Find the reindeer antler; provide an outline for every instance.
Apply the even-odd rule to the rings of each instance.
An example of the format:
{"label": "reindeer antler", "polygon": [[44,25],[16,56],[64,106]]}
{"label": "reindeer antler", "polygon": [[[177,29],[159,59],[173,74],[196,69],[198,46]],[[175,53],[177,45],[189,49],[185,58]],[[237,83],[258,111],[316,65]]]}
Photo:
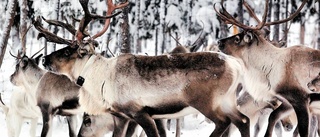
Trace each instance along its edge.
{"label": "reindeer antler", "polygon": [[98,19],[106,19],[106,22],[104,28],[100,32],[96,34],[91,38],[87,41],[92,41],[88,43],[91,43],[96,38],[100,36],[104,33],[105,33],[108,27],[110,22],[110,18],[114,17],[121,13],[122,12],[118,12],[114,14],[111,13],[116,9],[118,9],[128,5],[128,2],[122,4],[116,5],[112,4],[112,0],[108,0],[107,5],[108,3],[108,9],[107,16],[102,16],[90,13],[88,7],[88,0],[79,0],[80,3],[85,13],[85,15],[80,21],[80,22],[79,26],[77,30],[71,25],[60,21],[48,20],[43,17],[42,17],[44,21],[51,25],[56,25],[65,28],[71,33],[75,36],[77,42],[63,38],[60,37],[50,32],[42,26],[40,17],[37,18],[33,23],[36,29],[40,32],[38,36],[38,39],[42,37],[46,38],[48,40],[47,41],[56,43],[61,44],[65,44],[70,46],[81,45],[83,44],[83,39],[88,36],[89,36],[89,33],[85,31],[86,26],[93,20]]}
{"label": "reindeer antler", "polygon": [[5,105],[4,101],[3,103],[1,92],[0,95],[0,103],[3,105]]}
{"label": "reindeer antler", "polygon": [[65,44],[70,46],[73,43],[72,40],[65,39],[58,36],[54,34],[47,30],[48,29],[43,28],[41,21],[41,18],[38,16],[36,20],[33,21],[33,23],[35,27],[40,33],[38,35],[37,39],[41,39],[39,38],[44,37],[47,41],[56,43],[61,44]]}
{"label": "reindeer antler", "polygon": [[19,59],[23,58],[20,56],[20,53],[18,53],[18,56],[13,55],[10,50],[9,53],[12,57],[13,57],[19,60]]}
{"label": "reindeer antler", "polygon": [[115,16],[121,13],[122,12],[119,12],[115,14],[111,15],[113,11],[117,9],[122,8],[128,5],[129,3],[128,1],[125,3],[117,5],[113,4],[112,0],[107,0],[106,4],[108,5],[107,16],[101,16],[93,14],[90,13],[88,9],[88,0],[79,0],[80,3],[83,9],[84,9],[85,15],[81,20],[80,23],[78,30],[75,36],[78,41],[84,40],[83,39],[85,36],[84,32],[83,34],[85,28],[89,23],[91,20],[96,19],[106,19],[106,21],[103,29],[92,37],[92,39],[94,39],[100,36],[105,33],[109,26],[110,22],[110,18]]}
{"label": "reindeer antler", "polygon": [[31,56],[31,58],[32,58],[43,50],[45,47],[42,48]]}
{"label": "reindeer antler", "polygon": [[77,30],[73,27],[75,26],[73,26],[67,22],[68,23],[60,22],[62,21],[52,20],[48,20],[46,19],[42,16],[41,16],[43,20],[49,24],[50,25],[54,25],[59,26],[63,28],[66,28],[71,34],[75,35]]}
{"label": "reindeer antler", "polygon": [[286,22],[296,17],[302,9],[308,0],[304,0],[300,6],[297,11],[290,15],[288,18],[276,21],[270,22],[266,22],[266,19],[269,6],[268,8],[268,6],[269,0],[266,0],[266,2],[263,16],[262,17],[262,21],[259,20],[255,14],[250,6],[245,2],[243,3],[246,8],[251,16],[258,22],[258,25],[254,27],[252,26],[248,26],[236,20],[233,16],[229,14],[223,6],[223,4],[221,4],[221,10],[219,11],[217,10],[215,5],[216,3],[214,5],[214,9],[219,17],[228,24],[232,24],[237,26],[243,29],[248,30],[259,30],[265,26],[267,26],[274,25]]}
{"label": "reindeer antler", "polygon": [[[114,10],[125,7],[126,6],[130,3],[127,1],[124,3],[117,5],[113,4],[112,0],[106,0],[106,2],[108,6],[107,15],[111,15]],[[108,28],[110,24],[110,19],[107,19],[105,22],[104,28],[99,32],[93,36],[92,35],[92,39],[94,39],[101,36],[101,35],[105,33]]]}

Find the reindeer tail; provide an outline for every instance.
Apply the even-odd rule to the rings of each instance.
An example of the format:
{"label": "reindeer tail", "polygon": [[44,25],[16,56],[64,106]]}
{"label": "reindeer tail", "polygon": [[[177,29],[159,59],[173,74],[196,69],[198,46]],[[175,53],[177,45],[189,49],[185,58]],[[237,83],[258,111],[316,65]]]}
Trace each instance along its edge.
{"label": "reindeer tail", "polygon": [[5,113],[6,116],[7,114],[9,109],[4,103],[1,96],[1,92],[0,94],[0,106],[3,110]]}

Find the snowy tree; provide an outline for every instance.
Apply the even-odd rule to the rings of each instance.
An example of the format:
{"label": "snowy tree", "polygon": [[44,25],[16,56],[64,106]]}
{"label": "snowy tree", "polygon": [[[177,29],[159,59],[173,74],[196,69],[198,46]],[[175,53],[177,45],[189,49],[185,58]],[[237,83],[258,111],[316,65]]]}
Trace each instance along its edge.
{"label": "snowy tree", "polygon": [[14,21],[15,14],[16,14],[15,10],[18,3],[18,1],[16,0],[10,0],[10,4],[9,2],[8,7],[6,14],[6,19],[4,25],[4,32],[1,38],[0,43],[0,69],[3,61],[3,60],[5,52],[7,47],[8,41],[10,35],[10,31]]}
{"label": "snowy tree", "polygon": [[[121,26],[119,40],[119,44],[121,45],[120,52],[123,53],[131,53],[130,35],[129,30],[129,17],[128,17],[129,12],[129,8],[128,6],[124,8],[123,7],[122,18],[120,22],[120,28]],[[121,0],[120,2],[122,2]]]}

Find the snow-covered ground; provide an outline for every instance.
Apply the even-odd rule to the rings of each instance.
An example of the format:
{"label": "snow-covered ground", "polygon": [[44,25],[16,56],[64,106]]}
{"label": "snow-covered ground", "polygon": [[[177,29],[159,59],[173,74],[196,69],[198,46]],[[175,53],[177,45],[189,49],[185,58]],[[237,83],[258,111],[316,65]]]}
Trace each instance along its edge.
{"label": "snow-covered ground", "polygon": [[[204,116],[200,115],[197,116],[193,115],[189,115],[184,118],[184,125],[181,131],[181,136],[184,137],[205,137],[210,135],[213,130],[215,126],[214,123],[210,123],[206,122]],[[62,117],[56,117],[54,118],[53,133],[53,137],[67,137],[68,135],[68,127],[64,118]],[[2,111],[0,111],[0,136],[3,137],[7,137],[7,132],[6,125],[4,119],[4,115]],[[20,137],[27,137],[29,136],[29,132],[30,126],[28,121],[26,121],[23,126],[21,132]],[[173,120],[171,125],[170,130],[167,130],[167,136],[170,137],[175,137],[175,120]],[[39,120],[36,136],[40,136],[41,128],[42,124]],[[234,132],[231,137],[240,137],[240,135],[238,131]],[[284,132],[283,135],[284,137],[292,135],[292,132]],[[112,135],[113,134],[109,133],[104,136],[107,137],[111,137]],[[263,129],[264,131],[266,127],[264,125]],[[141,131],[141,127],[140,130],[138,131]]]}

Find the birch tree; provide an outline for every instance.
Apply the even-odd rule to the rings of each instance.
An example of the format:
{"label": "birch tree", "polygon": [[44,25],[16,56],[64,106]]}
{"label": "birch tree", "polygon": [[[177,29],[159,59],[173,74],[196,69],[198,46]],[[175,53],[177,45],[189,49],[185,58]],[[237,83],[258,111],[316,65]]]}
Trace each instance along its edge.
{"label": "birch tree", "polygon": [[[316,2],[318,3],[318,31],[320,34],[320,13],[319,15],[320,9],[320,1]],[[320,35],[318,35],[317,42],[317,49],[320,49]]]}
{"label": "birch tree", "polygon": [[4,57],[8,42],[9,37],[10,35],[10,31],[14,21],[14,17],[16,12],[15,11],[17,4],[18,3],[17,0],[10,0],[6,14],[6,19],[4,25],[5,23],[4,31],[3,35],[0,41],[0,69],[4,58]]}
{"label": "birch tree", "polygon": [[[273,20],[275,21],[279,20],[280,16],[279,18],[280,14],[280,0],[275,0],[274,3],[273,9],[274,7],[273,14]],[[277,42],[279,41],[279,31],[280,33],[279,28],[280,30],[279,24],[277,24],[273,26],[273,37],[272,41]]]}
{"label": "birch tree", "polygon": [[20,35],[21,47],[22,51],[21,52],[25,54],[26,52],[26,37],[23,35],[26,35],[27,31],[27,19],[28,9],[27,11],[28,6],[27,4],[27,0],[20,0]]}
{"label": "birch tree", "polygon": [[[120,51],[122,53],[130,53],[131,51],[130,41],[129,24],[128,13],[129,15],[129,6],[127,6],[123,8],[122,17],[120,23],[120,27],[121,27],[120,31],[119,44],[121,46]],[[122,2],[124,1],[119,1]]]}
{"label": "birch tree", "polygon": [[134,21],[135,27],[134,25],[135,29],[133,30],[135,30],[134,35],[134,41],[135,53],[141,52],[141,44],[139,36],[141,35],[139,35],[140,21],[140,6],[141,0],[136,0],[135,5],[136,6],[135,9],[136,9],[135,12],[135,23]]}

